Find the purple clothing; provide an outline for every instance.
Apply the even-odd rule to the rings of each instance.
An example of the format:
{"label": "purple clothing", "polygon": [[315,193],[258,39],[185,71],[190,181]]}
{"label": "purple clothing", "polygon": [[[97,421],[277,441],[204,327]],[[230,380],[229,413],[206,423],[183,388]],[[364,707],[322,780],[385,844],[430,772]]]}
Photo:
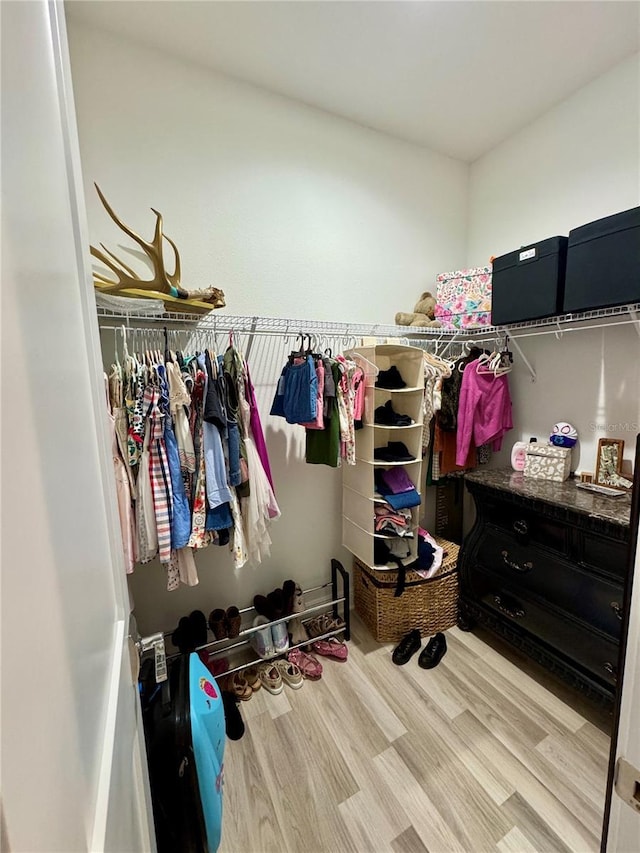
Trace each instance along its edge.
{"label": "purple clothing", "polygon": [[485,368],[484,372],[476,372],[478,360],[474,360],[465,367],[461,385],[458,410],[456,453],[456,465],[465,466],[472,439],[476,448],[491,442],[494,450],[500,450],[504,434],[513,427],[512,416],[512,405],[509,390],[507,374],[497,375]]}
{"label": "purple clothing", "polygon": [[275,490],[270,468],[270,464],[262,427],[254,389],[251,381],[248,364],[245,364],[246,374],[245,388],[246,398],[250,408],[250,428],[254,443],[263,468],[273,491],[275,496]]}
{"label": "purple clothing", "polygon": [[397,494],[413,490],[415,488],[413,483],[410,479],[405,469],[401,467],[397,468],[392,468],[384,471],[381,476],[385,483],[393,494]]}

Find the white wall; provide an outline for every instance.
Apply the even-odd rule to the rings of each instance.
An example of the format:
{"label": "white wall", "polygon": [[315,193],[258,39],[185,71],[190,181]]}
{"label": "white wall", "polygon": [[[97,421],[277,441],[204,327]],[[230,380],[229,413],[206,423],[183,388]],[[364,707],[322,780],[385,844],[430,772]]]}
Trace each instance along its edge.
{"label": "white wall", "polygon": [[[468,166],[365,128],[72,22],[70,28],[73,73],[91,237],[112,247],[129,242],[112,224],[97,200],[91,181],[97,181],[121,217],[139,232],[149,235],[153,222],[150,205],[164,212],[166,232],[178,243],[183,263],[183,282],[193,287],[212,283],[226,291],[227,313],[392,323],[396,310],[411,310],[420,292],[431,287],[438,272],[456,266],[465,253]],[[233,571],[228,551],[216,548],[198,556],[201,586],[167,594],[163,572],[156,563],[136,569],[131,585],[142,631],[169,627],[190,609],[249,604],[255,592],[267,592],[290,576],[308,586],[327,575],[331,556],[350,560],[340,545],[341,472],[303,464],[301,431],[268,416],[275,380],[291,343],[273,338],[254,342],[250,360],[267,435],[282,518],[274,524],[272,558],[256,570]],[[114,344],[103,336],[107,351]]]}
{"label": "white wall", "polygon": [[183,282],[194,287],[213,283],[226,291],[228,313],[392,323],[396,310],[411,310],[421,291],[431,285],[437,273],[459,261],[465,246],[466,165],[316,110],[98,31],[71,24],[70,37],[91,235],[111,247],[127,239],[112,225],[97,198],[91,182],[97,181],[122,219],[142,233],[150,235],[154,219],[148,208],[152,205],[164,213],[166,232],[178,243],[183,263]]}
{"label": "white wall", "polygon": [[[567,235],[570,229],[604,216],[636,206],[640,203],[640,69],[637,55],[615,67],[471,165],[470,177],[469,240],[467,258],[469,266],[485,263],[488,256],[499,255],[553,235]],[[574,453],[574,468],[593,471],[598,437],[621,438],[626,441],[625,457],[631,460],[640,423],[640,380],[639,337],[631,326],[614,329],[565,334],[560,341],[554,335],[520,340],[525,353],[538,372],[537,382],[532,385],[521,361],[511,375],[515,418],[513,441],[533,435],[545,441],[555,421],[568,420],[578,428],[581,446]]]}

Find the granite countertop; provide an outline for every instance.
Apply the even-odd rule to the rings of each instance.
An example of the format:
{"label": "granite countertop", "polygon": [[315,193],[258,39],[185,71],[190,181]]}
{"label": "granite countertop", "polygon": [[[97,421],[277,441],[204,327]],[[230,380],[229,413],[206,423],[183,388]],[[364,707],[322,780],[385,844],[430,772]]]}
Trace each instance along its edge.
{"label": "granite countertop", "polygon": [[509,468],[487,470],[481,468],[465,474],[465,480],[484,485],[491,488],[556,505],[605,521],[625,527],[630,527],[631,492],[622,497],[606,497],[576,487],[576,480],[572,479],[560,482],[524,477],[523,472],[516,472]]}

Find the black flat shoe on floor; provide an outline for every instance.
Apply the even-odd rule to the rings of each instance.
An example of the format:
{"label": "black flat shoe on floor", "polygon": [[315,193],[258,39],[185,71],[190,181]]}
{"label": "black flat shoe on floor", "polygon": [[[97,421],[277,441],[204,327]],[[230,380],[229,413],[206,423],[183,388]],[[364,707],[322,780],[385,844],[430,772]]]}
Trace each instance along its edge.
{"label": "black flat shoe on floor", "polygon": [[474,623],[467,617],[460,612],[457,617],[457,626],[461,631],[465,632],[469,632],[474,628]]}
{"label": "black flat shoe on floor", "polygon": [[438,633],[432,638],[431,638],[421,653],[417,664],[422,668],[427,669],[434,668],[440,661],[446,652],[447,648],[446,639],[443,633]]}
{"label": "black flat shoe on floor", "polygon": [[394,650],[392,654],[392,662],[397,665],[405,665],[415,653],[420,649],[421,643],[421,636],[419,631],[416,629],[408,633],[400,642]]}

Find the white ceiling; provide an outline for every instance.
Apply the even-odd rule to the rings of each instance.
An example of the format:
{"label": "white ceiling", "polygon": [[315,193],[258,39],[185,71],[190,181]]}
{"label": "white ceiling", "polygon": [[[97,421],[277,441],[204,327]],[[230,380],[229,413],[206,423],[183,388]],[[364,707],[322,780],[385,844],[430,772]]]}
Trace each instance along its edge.
{"label": "white ceiling", "polygon": [[640,48],[639,2],[557,0],[553,2],[460,0],[365,2],[300,0],[296,2],[194,2],[190,0],[110,0],[66,0],[72,18],[118,34],[373,128],[470,162]]}

